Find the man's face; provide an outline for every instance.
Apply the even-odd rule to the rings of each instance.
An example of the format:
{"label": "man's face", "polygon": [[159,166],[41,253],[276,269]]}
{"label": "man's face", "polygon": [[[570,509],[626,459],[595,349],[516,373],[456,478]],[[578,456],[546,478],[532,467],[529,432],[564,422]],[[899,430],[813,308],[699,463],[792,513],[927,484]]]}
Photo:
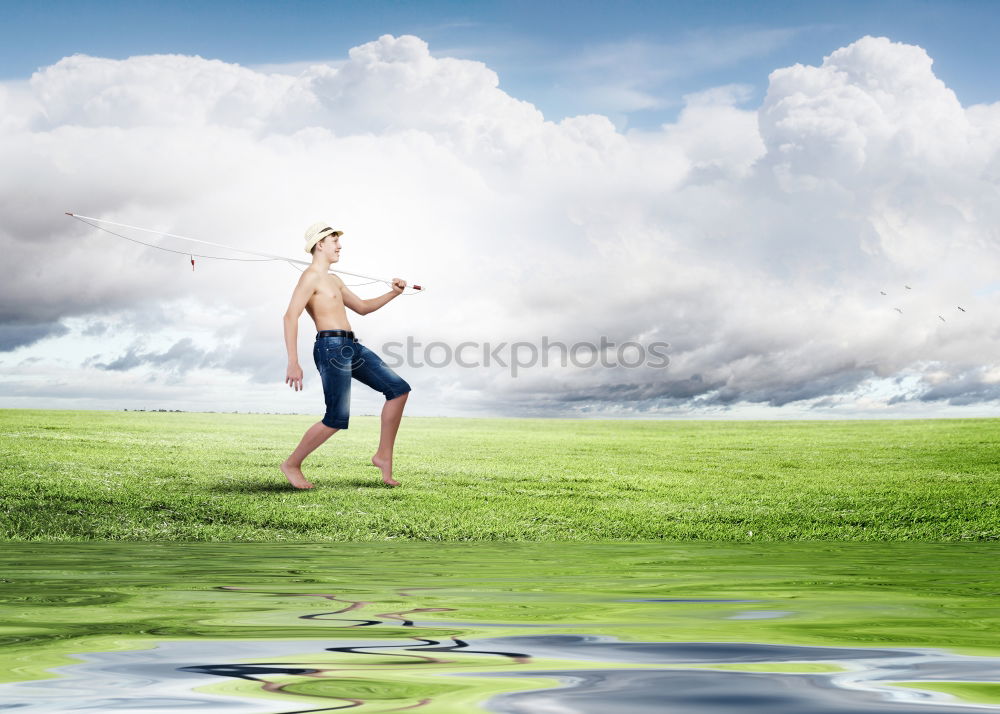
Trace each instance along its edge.
{"label": "man's face", "polygon": [[340,243],[340,236],[330,236],[323,239],[321,248],[325,256],[332,262],[338,262],[341,248]]}

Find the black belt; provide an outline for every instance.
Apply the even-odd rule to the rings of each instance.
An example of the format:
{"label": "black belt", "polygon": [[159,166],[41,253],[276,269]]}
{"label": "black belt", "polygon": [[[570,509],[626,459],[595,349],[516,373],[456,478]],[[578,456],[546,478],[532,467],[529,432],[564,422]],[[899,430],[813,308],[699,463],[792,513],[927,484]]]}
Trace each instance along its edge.
{"label": "black belt", "polygon": [[337,329],[339,330],[324,330],[317,332],[317,339],[324,337],[348,337],[357,343],[358,340],[353,331]]}

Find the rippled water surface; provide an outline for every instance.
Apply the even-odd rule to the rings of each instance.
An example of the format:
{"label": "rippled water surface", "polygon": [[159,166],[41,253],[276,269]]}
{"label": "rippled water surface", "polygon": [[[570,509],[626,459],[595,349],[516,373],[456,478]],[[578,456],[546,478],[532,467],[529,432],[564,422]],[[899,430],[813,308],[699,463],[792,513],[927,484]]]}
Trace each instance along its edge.
{"label": "rippled water surface", "polygon": [[308,712],[331,711],[511,712],[569,714],[574,712],[795,713],[897,712],[950,713],[1000,710],[1000,546],[964,544],[793,544],[771,545],[582,544],[174,544],[6,544],[0,557],[0,604],[3,647],[0,651],[0,710],[146,712]]}

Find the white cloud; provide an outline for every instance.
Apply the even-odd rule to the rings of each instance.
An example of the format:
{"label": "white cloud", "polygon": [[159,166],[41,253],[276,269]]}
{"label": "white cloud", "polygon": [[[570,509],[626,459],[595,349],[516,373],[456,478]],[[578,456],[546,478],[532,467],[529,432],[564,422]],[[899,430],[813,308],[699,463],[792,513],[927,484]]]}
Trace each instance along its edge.
{"label": "white cloud", "polygon": [[[995,404],[1000,331],[991,320],[997,271],[1000,104],[964,108],[934,74],[922,48],[867,37],[833,53],[819,66],[776,69],[761,109],[744,108],[748,88],[734,84],[688,95],[678,121],[655,131],[618,132],[608,118],[595,113],[548,122],[534,106],[501,92],[497,75],[481,62],[433,56],[420,38],[385,36],[352,50],[338,65],[312,64],[293,76],[176,54],[114,60],[73,55],[21,82],[0,86],[0,235],[5,258],[0,270],[0,401],[21,406],[33,394],[50,406],[80,394],[111,406],[148,395],[165,408],[201,408],[214,399],[232,405],[234,380],[245,403],[315,411],[323,405],[316,392],[286,393],[281,319],[297,274],[284,264],[199,261],[193,274],[185,257],[146,248],[91,230],[61,215],[66,210],[298,258],[304,226],[325,219],[345,230],[342,269],[425,283],[427,294],[404,298],[352,324],[370,345],[410,335],[423,341],[503,340],[659,340],[671,343],[668,370],[528,370],[516,380],[500,370],[398,368],[416,389],[410,406],[422,413],[663,414],[697,405],[713,413],[748,404],[837,413],[880,413],[927,404]],[[315,388],[308,318],[302,318],[298,355]],[[367,408],[378,403],[359,386],[357,397]],[[892,391],[893,377],[916,374]],[[108,344],[100,354],[87,340]]]}

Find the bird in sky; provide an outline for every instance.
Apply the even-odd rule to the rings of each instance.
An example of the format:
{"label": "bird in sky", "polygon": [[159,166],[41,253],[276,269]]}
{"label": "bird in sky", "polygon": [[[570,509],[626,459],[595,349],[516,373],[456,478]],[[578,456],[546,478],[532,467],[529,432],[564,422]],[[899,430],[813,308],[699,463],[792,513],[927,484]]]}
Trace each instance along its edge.
{"label": "bird in sky", "polygon": [[[939,314],[936,316],[943,322],[947,322],[946,318],[943,315]],[[903,314],[903,308],[897,307],[891,308],[901,314]],[[960,306],[956,306],[958,310],[964,313],[968,311],[965,308],[959,305]],[[888,295],[887,291],[880,289],[879,291],[882,296],[886,296]],[[907,290],[912,290],[913,288],[908,284],[902,286]]]}

